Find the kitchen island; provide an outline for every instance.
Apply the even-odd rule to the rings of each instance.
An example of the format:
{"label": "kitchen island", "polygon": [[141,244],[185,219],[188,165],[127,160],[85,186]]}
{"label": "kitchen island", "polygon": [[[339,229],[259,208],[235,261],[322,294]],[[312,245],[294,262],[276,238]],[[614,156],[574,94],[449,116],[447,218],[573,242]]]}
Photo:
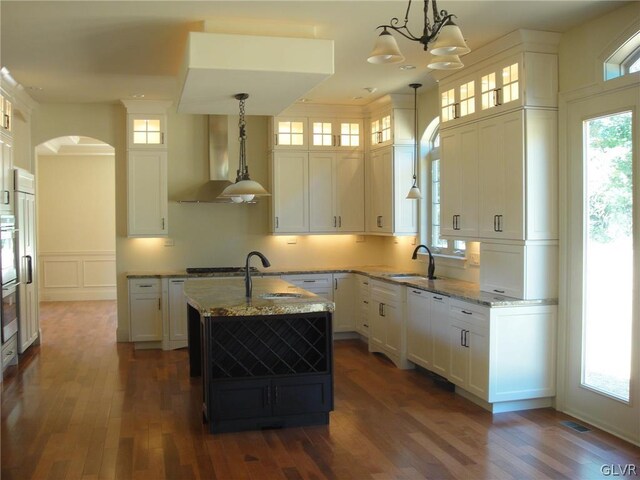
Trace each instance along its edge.
{"label": "kitchen island", "polygon": [[203,390],[203,417],[212,433],[257,429],[320,424],[328,424],[333,401],[332,315],[334,303],[276,278],[253,278],[253,295],[249,300],[245,296],[245,284],[242,278],[213,278],[208,280],[186,281],[185,294],[188,304],[188,322],[190,373],[192,377],[202,376]]}

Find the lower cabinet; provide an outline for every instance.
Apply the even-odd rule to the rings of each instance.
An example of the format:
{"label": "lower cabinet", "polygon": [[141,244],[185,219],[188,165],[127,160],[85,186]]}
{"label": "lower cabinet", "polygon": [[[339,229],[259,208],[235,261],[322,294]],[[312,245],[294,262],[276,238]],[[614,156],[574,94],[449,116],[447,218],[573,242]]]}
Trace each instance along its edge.
{"label": "lower cabinet", "polygon": [[281,278],[286,281],[291,283],[301,288],[333,301],[333,275],[329,273],[327,274],[300,274],[282,275]]}
{"label": "lower cabinet", "polygon": [[188,339],[187,328],[187,303],[184,294],[184,283],[187,278],[170,278],[168,281],[168,308],[169,312],[167,321],[168,325],[168,340],[165,333],[165,343],[168,342],[169,349],[186,347]]}
{"label": "lower cabinet", "polygon": [[[2,345],[1,352],[1,357],[0,361],[1,363],[2,373],[9,365],[17,365],[18,361],[18,340],[17,335],[15,335],[12,337]],[[1,380],[1,374],[0,377]]]}
{"label": "lower cabinet", "polygon": [[130,328],[130,341],[135,342],[161,341],[163,337],[162,296],[161,280],[158,278],[129,279],[129,306]]}
{"label": "lower cabinet", "polygon": [[362,275],[356,275],[356,303],[354,307],[354,311],[356,326],[356,331],[361,335],[368,339],[369,335],[369,312],[370,298],[369,277]]}
{"label": "lower cabinet", "polygon": [[353,274],[349,273],[335,273],[333,277],[334,288],[333,297],[335,304],[335,311],[333,317],[334,324],[333,329],[334,332],[352,332],[356,330],[356,324],[354,312],[355,308],[354,302],[356,287]]}
{"label": "lower cabinet", "polygon": [[403,300],[402,296],[404,287],[371,279],[369,321],[370,319],[369,351],[383,353],[399,368],[413,368],[407,360],[406,351],[406,334],[404,324]]}
{"label": "lower cabinet", "polygon": [[449,373],[450,361],[449,320],[449,297],[422,290],[407,287],[406,297],[407,331],[407,358],[414,363],[446,378]]}

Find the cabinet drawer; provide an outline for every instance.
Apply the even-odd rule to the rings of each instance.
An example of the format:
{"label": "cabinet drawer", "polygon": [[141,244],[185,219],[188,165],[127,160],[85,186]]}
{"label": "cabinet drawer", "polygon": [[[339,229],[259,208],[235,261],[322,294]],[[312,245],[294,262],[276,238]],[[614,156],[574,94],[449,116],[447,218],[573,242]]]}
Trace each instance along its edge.
{"label": "cabinet drawer", "polygon": [[403,286],[399,284],[394,284],[373,280],[372,279],[370,286],[370,296],[378,301],[382,301],[388,303],[399,303],[402,299],[402,290]]}
{"label": "cabinet drawer", "polygon": [[161,283],[160,279],[154,278],[148,278],[146,279],[134,279],[130,280],[130,294],[145,293],[161,293]]}
{"label": "cabinet drawer", "polygon": [[4,370],[14,359],[17,355],[17,335],[14,335],[11,339],[2,346],[2,370]]}
{"label": "cabinet drawer", "polygon": [[489,309],[476,304],[455,300],[451,300],[450,307],[450,314],[453,319],[457,319],[480,327],[489,328],[489,317],[490,319]]}

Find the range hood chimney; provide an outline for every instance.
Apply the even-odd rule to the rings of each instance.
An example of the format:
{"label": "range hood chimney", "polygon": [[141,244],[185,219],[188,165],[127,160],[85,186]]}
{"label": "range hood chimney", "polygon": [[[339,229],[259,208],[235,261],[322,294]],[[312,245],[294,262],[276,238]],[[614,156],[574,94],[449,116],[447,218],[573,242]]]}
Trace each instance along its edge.
{"label": "range hood chimney", "polygon": [[225,115],[208,115],[209,167],[209,174],[210,180],[198,188],[193,196],[183,200],[179,200],[179,203],[235,203],[228,197],[223,197],[219,198],[219,196],[225,188],[233,183],[229,179],[228,117]]}

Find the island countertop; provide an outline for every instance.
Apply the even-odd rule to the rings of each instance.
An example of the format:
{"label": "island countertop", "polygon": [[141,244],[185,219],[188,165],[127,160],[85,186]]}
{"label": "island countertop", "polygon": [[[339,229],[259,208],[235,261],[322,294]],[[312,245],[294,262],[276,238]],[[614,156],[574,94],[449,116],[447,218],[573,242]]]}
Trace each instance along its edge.
{"label": "island countertop", "polygon": [[[253,289],[252,299],[245,298],[245,285],[243,277],[224,277],[221,278],[200,279],[196,281],[186,281],[184,291],[187,302],[203,316],[214,317],[239,317],[324,312],[334,312],[334,303],[324,298],[297,287],[281,279],[272,277],[252,277]],[[281,293],[300,295],[293,298],[262,298],[263,294]]]}

